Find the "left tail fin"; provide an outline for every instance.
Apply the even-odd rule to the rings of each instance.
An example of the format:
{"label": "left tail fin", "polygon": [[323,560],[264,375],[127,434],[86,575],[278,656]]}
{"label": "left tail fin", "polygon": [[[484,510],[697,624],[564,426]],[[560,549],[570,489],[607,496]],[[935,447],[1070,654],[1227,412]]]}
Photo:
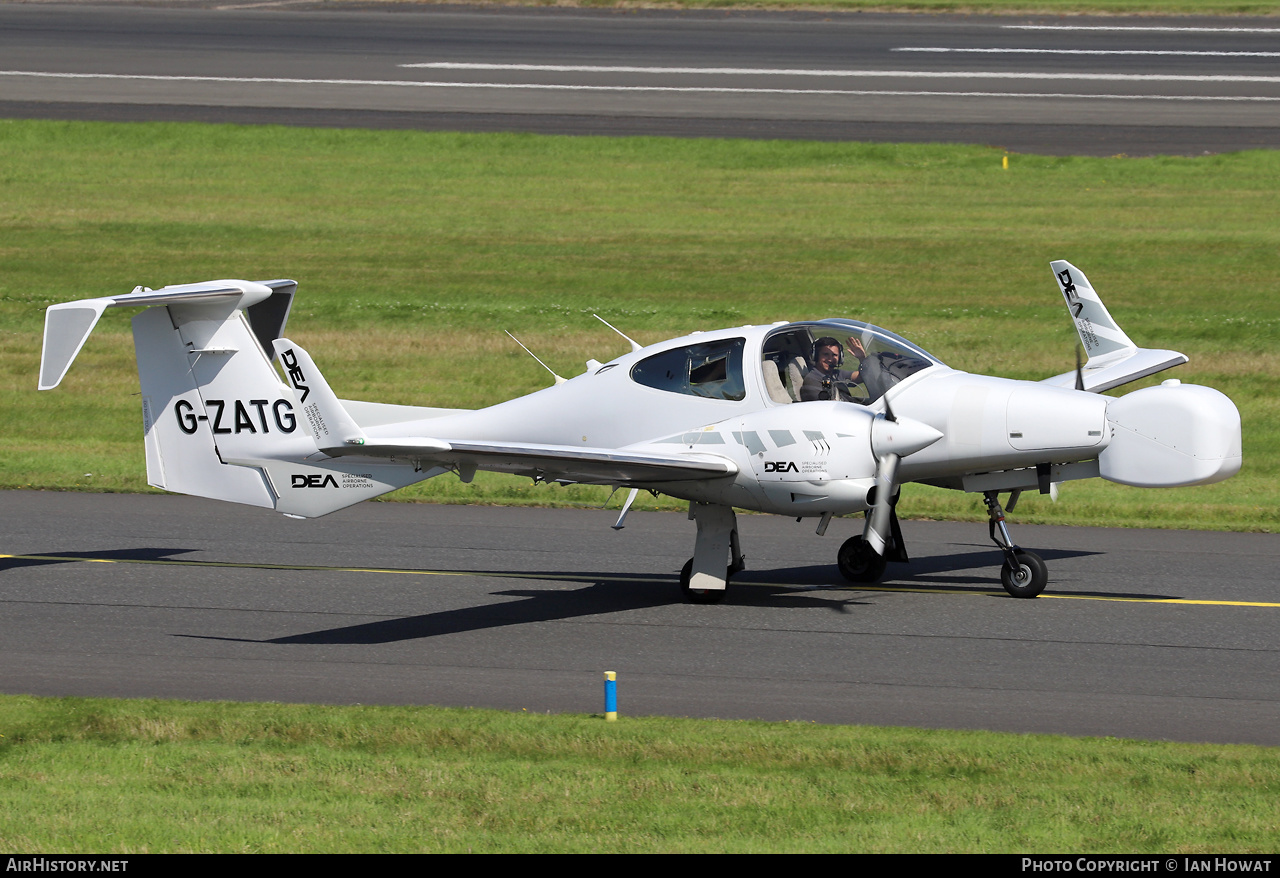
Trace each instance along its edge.
{"label": "left tail fin", "polygon": [[289,514],[308,517],[319,516],[437,474],[433,471],[417,473],[410,466],[331,460],[321,452],[296,407],[294,395],[273,367],[274,341],[282,331],[296,285],[291,281],[219,281],[54,305],[47,312],[40,387],[47,390],[59,384],[103,312],[109,307],[140,306],[147,308],[132,321],[142,395],[148,482],[165,490],[271,508]]}
{"label": "left tail fin", "polygon": [[[282,391],[258,339],[282,330],[297,285],[291,280],[256,282],[226,280],[166,287],[155,291],[139,287],[130,294],[57,304],[47,309],[39,386],[43,391],[59,385],[103,313],[110,307],[142,307],[147,309],[132,320],[142,396],[148,483],[165,490],[273,508],[275,497],[261,470],[224,465],[219,440],[226,434],[246,433],[245,422],[265,431],[271,419],[293,418],[279,403]],[[251,356],[238,358],[241,366],[254,357],[259,361],[256,385],[263,385],[264,393],[251,393],[252,402],[230,394],[202,393],[200,376],[218,375],[244,346]],[[260,318],[273,313],[275,319],[262,319],[254,332],[238,312],[271,302],[269,309],[257,311]],[[228,337],[236,333],[243,337],[237,342]],[[250,412],[256,408],[259,428]],[[224,329],[233,325],[240,331]]]}

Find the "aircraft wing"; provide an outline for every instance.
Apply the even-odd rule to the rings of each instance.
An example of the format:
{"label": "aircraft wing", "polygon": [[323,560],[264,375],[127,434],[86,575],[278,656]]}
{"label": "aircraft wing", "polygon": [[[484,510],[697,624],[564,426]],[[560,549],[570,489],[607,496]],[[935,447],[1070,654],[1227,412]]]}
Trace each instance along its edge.
{"label": "aircraft wing", "polygon": [[614,485],[635,485],[727,477],[738,473],[738,467],[730,460],[711,455],[676,455],[609,449],[481,441],[438,440],[426,438],[366,439],[363,443],[321,448],[328,455],[411,460],[421,467],[440,466],[457,469],[462,475],[477,469],[515,474],[550,482]]}

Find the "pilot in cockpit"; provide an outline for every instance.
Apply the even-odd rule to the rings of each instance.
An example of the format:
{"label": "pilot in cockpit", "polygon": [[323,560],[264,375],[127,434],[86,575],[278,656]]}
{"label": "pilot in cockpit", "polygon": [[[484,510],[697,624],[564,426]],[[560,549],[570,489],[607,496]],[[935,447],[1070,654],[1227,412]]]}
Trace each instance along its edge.
{"label": "pilot in cockpit", "polygon": [[821,337],[813,343],[810,361],[814,365],[805,376],[800,391],[801,401],[829,400],[834,399],[849,402],[855,401],[850,388],[861,380],[862,362],[867,356],[864,346],[854,336],[848,339],[850,354],[859,362],[859,369],[852,371],[841,370],[844,360],[844,348],[834,337]]}

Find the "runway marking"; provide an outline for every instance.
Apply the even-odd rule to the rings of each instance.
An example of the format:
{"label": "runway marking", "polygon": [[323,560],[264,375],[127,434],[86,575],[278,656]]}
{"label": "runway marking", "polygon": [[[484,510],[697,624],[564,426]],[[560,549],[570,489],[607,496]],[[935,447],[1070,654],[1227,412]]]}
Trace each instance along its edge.
{"label": "runway marking", "polygon": [[[424,570],[420,569],[360,567],[242,562],[208,561],[175,559],[92,558],[79,556],[39,555],[18,555],[0,554],[0,562],[7,559],[71,563],[75,562],[117,564],[132,564],[243,569],[285,570],[321,572],[388,574],[420,576],[443,576],[488,577],[545,580],[565,580],[565,574],[549,574],[510,572]],[[636,577],[624,576],[602,576],[592,575],[593,581],[634,582]]]}
{"label": "runway marking", "polygon": [[1280,33],[1280,28],[1219,27],[1173,26],[1089,26],[1067,25],[1002,25],[1002,29],[1057,31],[1108,31],[1212,33]]}
{"label": "runway marking", "polygon": [[[519,579],[549,581],[568,581],[574,578],[561,573],[524,573],[520,572],[420,570],[399,568],[379,568],[166,559],[120,559],[54,555],[20,555],[0,554],[1,559],[75,563],[142,564],[218,568],[284,570],[312,572],[365,573],[424,576],[450,576]],[[1280,608],[1280,602],[1238,601],[1098,595],[1090,594],[1044,593],[1039,598],[1172,605],[1194,605],[1263,608]],[[835,585],[813,586],[793,589],[796,591],[863,591],[1008,597],[1003,589],[980,590],[961,588],[850,584],[843,583]],[[629,576],[590,575],[593,582],[634,582],[637,577]],[[742,586],[762,586],[775,584],[746,582]]]}
{"label": "runway marking", "polygon": [[901,47],[889,49],[892,52],[1000,54],[1094,55],[1153,56],[1228,57],[1280,57],[1280,52],[1246,51],[1153,50],[1054,49],[1034,48],[959,48],[937,47]]}
{"label": "runway marking", "polygon": [[828,77],[864,78],[887,77],[954,79],[963,78],[1127,81],[1260,82],[1280,82],[1278,76],[1226,75],[1086,73],[1058,73],[1036,72],[877,70],[781,68],[604,66],[598,65],[561,65],[467,62],[424,62],[397,65],[402,68],[465,71],[562,72],[567,73],[612,73],[705,75]]}
{"label": "runway marking", "polygon": [[[1099,595],[1095,594],[1042,593],[1038,599],[1055,599],[1154,604],[1207,605],[1242,607],[1280,608],[1280,602],[1234,601],[1216,601],[1212,600]],[[885,585],[841,584],[833,586],[819,586],[811,590],[841,590],[936,594],[941,594],[1010,597],[1003,589],[980,590],[952,587],[922,587],[906,585]]]}
{"label": "runway marking", "polygon": [[[403,80],[340,80],[246,77],[181,76],[58,73],[0,70],[0,76],[44,78],[159,81],[176,82],[297,85],[378,86],[421,88],[646,93],[672,93],[778,95],[807,95],[849,97],[937,97],[1021,98],[1139,101],[1242,102],[1247,103],[1280,102],[1280,96],[1052,93],[975,91],[878,90],[718,87],[629,86],[427,81]],[[859,73],[855,75],[934,77],[951,79],[974,78],[1181,81],[1212,82],[1255,82],[1280,83],[1279,77],[1184,76],[1089,74],[981,74],[878,71]]]}
{"label": "runway marking", "polygon": [[308,4],[314,2],[314,0],[264,0],[264,2],[257,2],[229,5],[222,5],[214,7],[217,10],[223,11],[238,10],[271,7],[279,7]]}

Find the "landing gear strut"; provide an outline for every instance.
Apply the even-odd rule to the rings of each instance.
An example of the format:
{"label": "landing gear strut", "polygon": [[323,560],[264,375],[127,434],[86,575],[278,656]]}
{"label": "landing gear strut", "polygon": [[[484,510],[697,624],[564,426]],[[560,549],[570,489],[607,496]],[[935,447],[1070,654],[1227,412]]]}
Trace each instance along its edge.
{"label": "landing gear strut", "polygon": [[[989,531],[991,538],[1004,554],[1005,560],[1001,572],[1001,584],[1011,596],[1019,598],[1034,598],[1043,591],[1047,583],[1047,568],[1040,556],[1017,546],[1013,543],[1006,524],[1004,509],[1000,506],[997,491],[988,491],[983,493],[989,516]],[[1016,503],[1019,493],[1015,491],[1010,498],[1010,510]]]}
{"label": "landing gear strut", "polygon": [[882,580],[888,561],[905,562],[909,560],[896,511],[898,497],[894,496],[890,509],[889,534],[883,553],[877,553],[864,534],[851,537],[842,544],[837,555],[837,566],[843,577],[851,582],[871,584]]}
{"label": "landing gear strut", "polygon": [[[724,598],[730,576],[746,568],[740,547],[736,525],[736,515],[732,507],[694,502],[690,504],[689,517],[697,522],[696,554],[683,566],[680,577],[680,585],[685,598],[692,603],[715,604]],[[726,556],[730,563],[725,566]],[[719,571],[725,571],[722,577]]]}

